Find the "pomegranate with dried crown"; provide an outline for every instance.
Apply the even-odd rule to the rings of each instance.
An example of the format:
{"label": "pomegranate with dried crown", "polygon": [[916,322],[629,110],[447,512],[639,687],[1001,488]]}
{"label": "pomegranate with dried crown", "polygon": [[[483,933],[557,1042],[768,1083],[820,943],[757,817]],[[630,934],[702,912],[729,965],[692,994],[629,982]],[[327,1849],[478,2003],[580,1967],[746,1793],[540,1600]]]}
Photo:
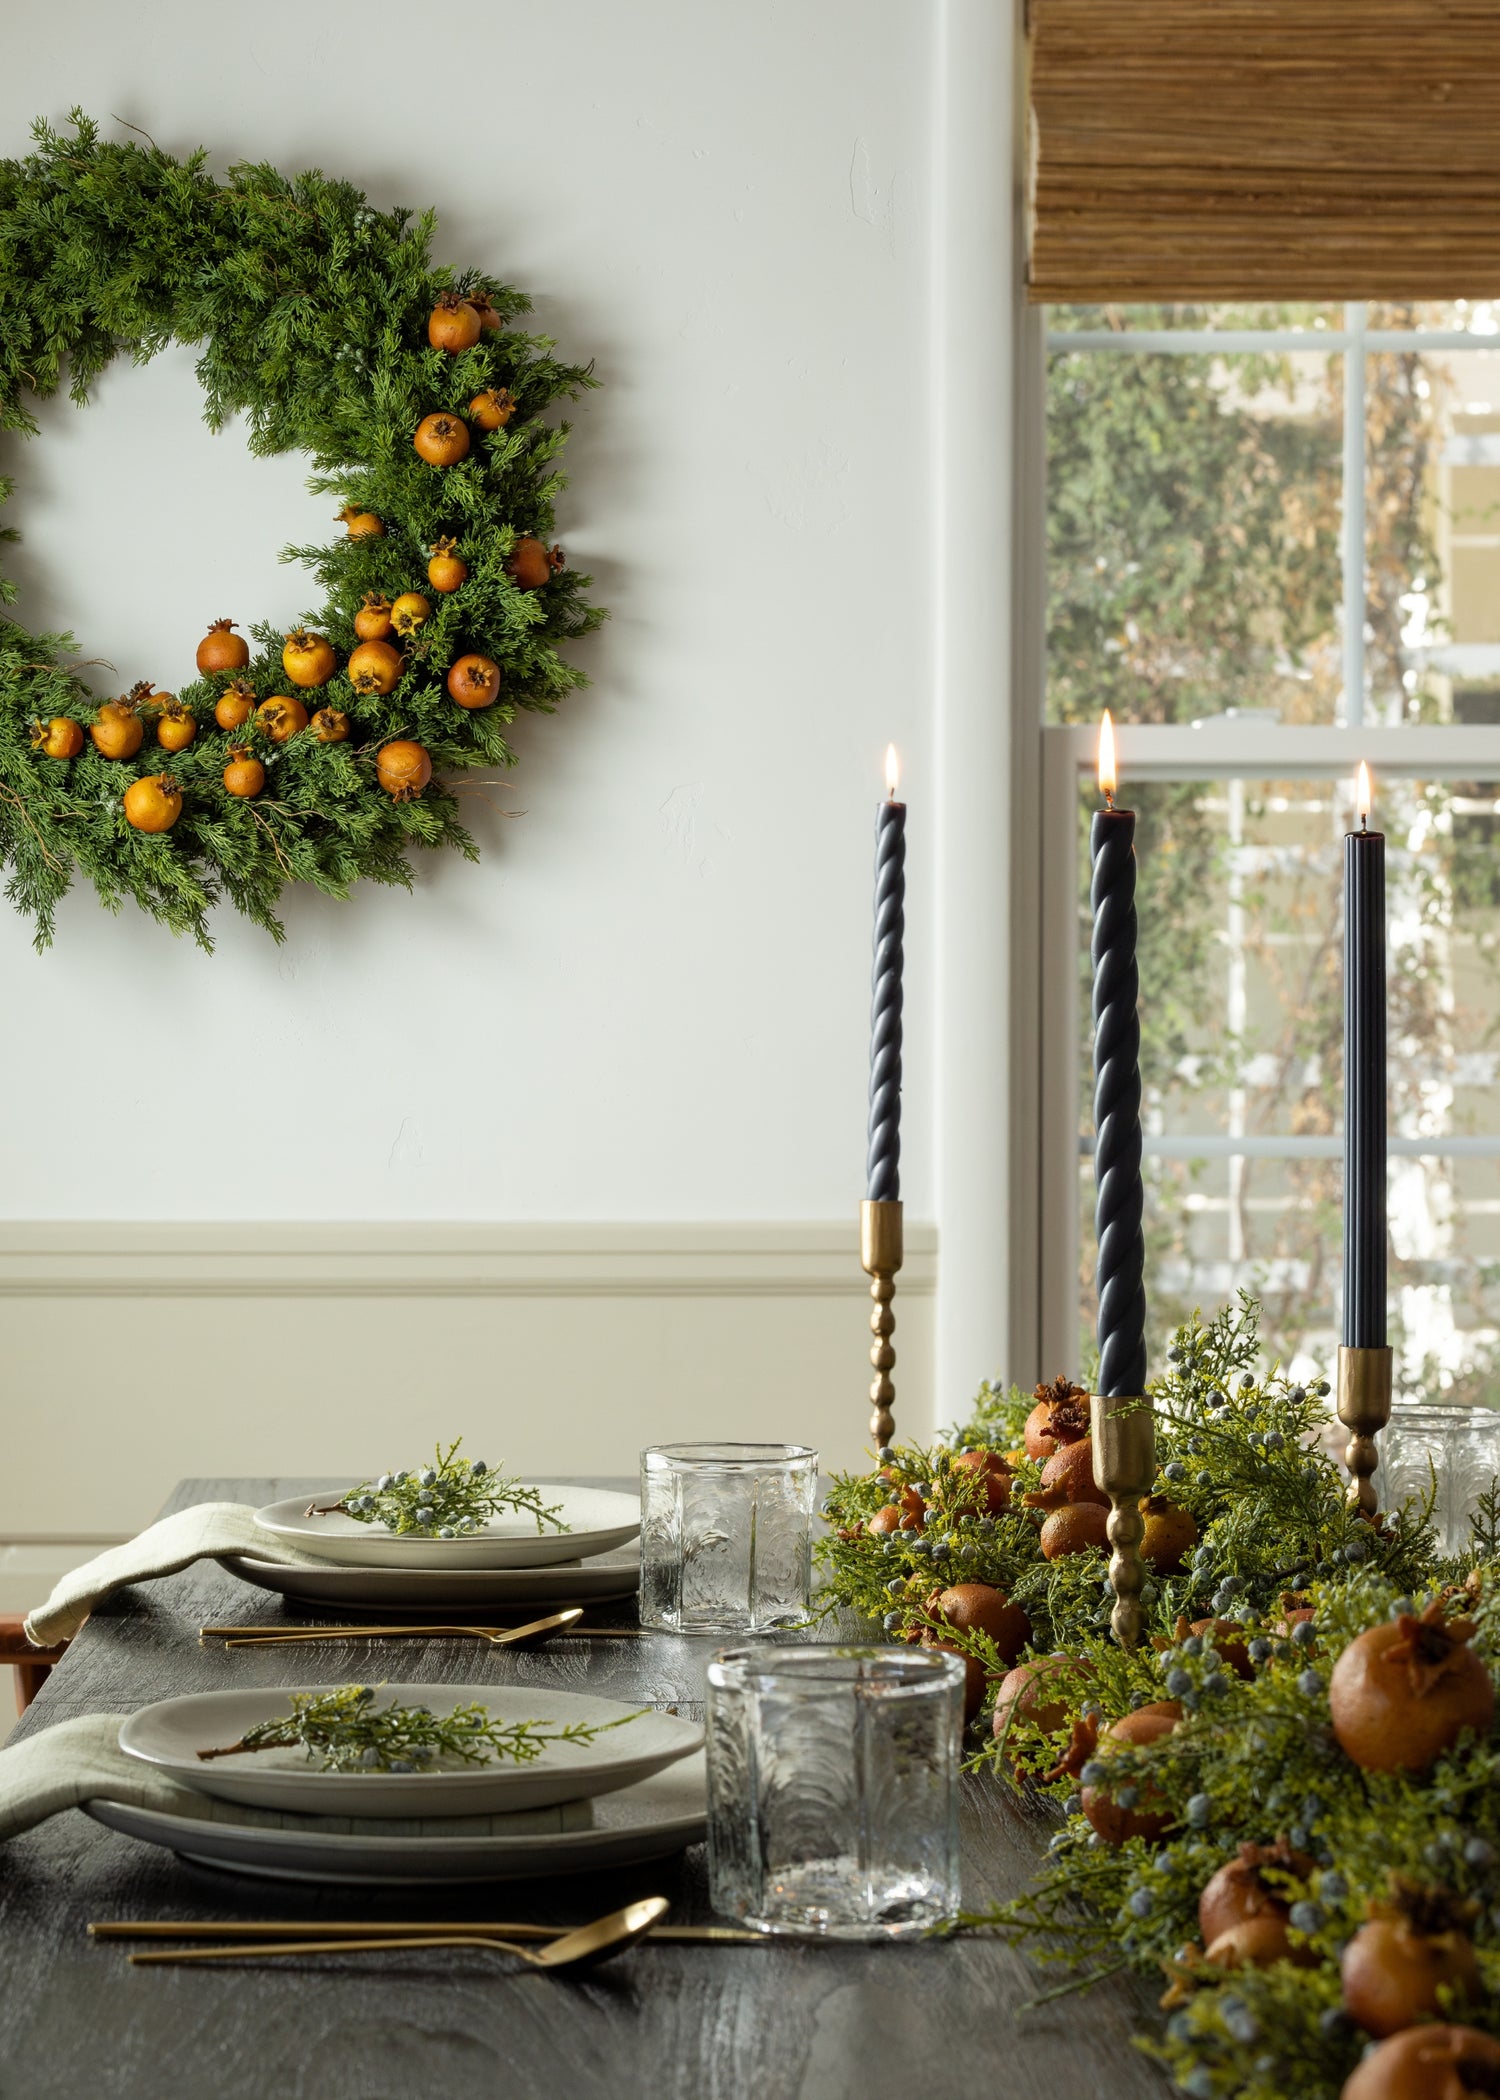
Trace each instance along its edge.
{"label": "pomegranate with dried crown", "polygon": [[994,1515],[1006,1508],[1010,1500],[1012,1477],[1010,1468],[1001,1453],[989,1450],[972,1450],[956,1456],[951,1465],[955,1491],[952,1498],[954,1506],[963,1510]]}
{"label": "pomegranate with dried crown", "polygon": [[338,515],[338,521],[344,523],[351,538],[384,536],[386,528],[379,516],[367,510],[361,510],[349,503]]}
{"label": "pomegranate with dried crown", "polygon": [[246,667],[251,659],[247,641],[232,631],[236,623],[226,618],[214,621],[196,651],[196,666],[201,674],[208,675],[226,671],[236,671]]}
{"label": "pomegranate with dried crown", "polygon": [[1475,1628],[1471,1619],[1445,1619],[1442,1600],[1434,1600],[1418,1617],[1408,1613],[1366,1631],[1349,1644],[1334,1667],[1329,1689],[1330,1716],[1339,1744],[1356,1764],[1369,1771],[1424,1771],[1469,1729],[1484,1738],[1493,1719],[1494,1695],[1489,1673],[1469,1644]]}
{"label": "pomegranate with dried crown", "polygon": [[368,593],[354,616],[353,624],[357,637],[363,641],[383,640],[390,634],[392,623],[392,604],[382,594]]}
{"label": "pomegranate with dried crown", "polygon": [[242,749],[236,748],[231,750],[229,761],[223,769],[222,780],[226,790],[231,796],[248,799],[256,797],[264,790],[266,779],[264,764]]}
{"label": "pomegranate with dried crown", "polygon": [[319,688],[332,677],[337,665],[336,655],[330,642],[326,638],[297,628],[287,636],[282,654],[283,667],[292,683],[303,689]]}
{"label": "pomegranate with dried crown", "polygon": [[[1070,1503],[1054,1509],[1044,1522],[1039,1537],[1039,1547],[1045,1559],[1052,1561],[1076,1553],[1108,1550],[1107,1528],[1109,1511],[1097,1503]],[[1034,1503],[1039,1498],[1027,1498]]]}
{"label": "pomegranate with dried crown", "polygon": [[1036,1459],[1048,1458],[1063,1445],[1081,1439],[1090,1433],[1089,1394],[1063,1375],[1034,1389],[1035,1405],[1027,1419],[1023,1439],[1027,1454]]}
{"label": "pomegranate with dried crown", "polygon": [[518,540],[505,564],[506,572],[521,590],[534,590],[543,586],[567,564],[561,545],[555,545],[549,550],[540,539],[527,537]]}
{"label": "pomegranate with dried crown", "polygon": [[224,730],[233,730],[242,727],[253,715],[257,703],[254,689],[247,681],[237,680],[224,689],[215,706],[215,720]]}
{"label": "pomegranate with dried crown", "polygon": [[1165,1496],[1153,1494],[1143,1499],[1140,1508],[1145,1521],[1141,1550],[1143,1557],[1160,1574],[1179,1573],[1186,1556],[1198,1541],[1197,1523],[1189,1512]]}
{"label": "pomegranate with dried crown", "polygon": [[415,450],[424,461],[436,467],[445,468],[458,464],[467,456],[470,449],[470,439],[466,427],[457,417],[437,411],[424,417],[418,425],[413,441]]}
{"label": "pomegranate with dried crown", "polygon": [[402,739],[383,746],[377,757],[377,777],[382,788],[397,802],[414,799],[432,778],[432,766],[430,756],[422,745],[414,741]]}
{"label": "pomegranate with dried crown", "polygon": [[1045,1461],[1040,1481],[1044,1490],[1061,1489],[1072,1504],[1096,1503],[1108,1510],[1110,1505],[1108,1496],[1095,1484],[1091,1435],[1087,1435],[1062,1445]]}
{"label": "pomegranate with dried crown", "polygon": [[[1082,1811],[1096,1832],[1110,1845],[1120,1845],[1136,1835],[1153,1841],[1171,1827],[1175,1816],[1143,1779],[1121,1777],[1120,1781],[1082,1787]],[[1172,1734],[1182,1717],[1182,1709],[1176,1701],[1151,1703],[1108,1724],[1098,1735],[1098,1750],[1111,1745],[1144,1746]],[[1116,1796],[1133,1788],[1134,1796],[1125,1806]]]}
{"label": "pomegranate with dried crown", "polygon": [[322,744],[334,743],[347,740],[350,732],[348,715],[341,710],[330,707],[322,707],[312,715],[309,726],[316,741]]}
{"label": "pomegranate with dried crown", "polygon": [[1270,1845],[1241,1844],[1235,1857],[1219,1868],[1202,1889],[1198,1903],[1199,1930],[1206,1947],[1223,1934],[1254,1919],[1276,1914],[1285,1922],[1292,1899],[1272,1877],[1287,1876],[1304,1882],[1315,1870],[1315,1862],[1305,1854],[1292,1850],[1284,1839]]}
{"label": "pomegranate with dried crown", "polygon": [[474,291],[466,295],[468,302],[478,315],[482,332],[498,331],[505,325],[504,317],[494,304],[489,293]]}
{"label": "pomegranate with dried crown", "polygon": [[133,828],[148,834],[158,834],[170,830],[182,812],[182,796],[177,784],[168,773],[134,780],[125,791],[123,801],[124,815]]}
{"label": "pomegranate with dried crown", "polygon": [[56,716],[46,722],[38,721],[33,724],[31,736],[32,749],[44,756],[60,760],[69,760],[81,751],[84,739],[83,728],[71,718]]}
{"label": "pomegranate with dried crown", "polygon": [[274,695],[269,697],[257,708],[255,718],[258,727],[275,743],[284,743],[308,725],[308,710],[301,701],[293,696]]}
{"label": "pomegranate with dried crown", "polygon": [[136,711],[140,699],[150,690],[135,688],[131,694],[102,704],[89,731],[90,737],[101,756],[108,760],[123,760],[134,756],[140,749],[144,735],[143,725]]}
{"label": "pomegranate with dried crown", "polygon": [[1350,1938],[1340,1959],[1343,2006],[1353,2021],[1378,2039],[1454,2009],[1479,1990],[1480,1974],[1469,1929],[1480,1905],[1458,1900],[1448,1890],[1424,1888],[1394,1875],[1390,1900],[1369,1905],[1369,1921]]}
{"label": "pomegranate with dried crown", "polygon": [[1411,2028],[1383,2042],[1358,2064],[1342,2087],[1340,2100],[1483,2100],[1483,2096],[1500,2094],[1500,2042],[1473,2028],[1459,2025],[1425,2024]]}
{"label": "pomegranate with dried crown", "polygon": [[506,426],[515,413],[516,404],[509,390],[490,388],[475,396],[469,404],[468,414],[478,428],[487,433],[491,433]]}
{"label": "pomegranate with dried crown", "polygon": [[402,655],[391,643],[381,640],[361,642],[350,656],[347,668],[349,679],[355,690],[363,694],[381,696],[389,694],[400,679],[404,667]]}
{"label": "pomegranate with dried crown", "polygon": [[1047,1734],[1058,1734],[1070,1724],[1070,1698],[1075,1697],[1084,1679],[1094,1674],[1088,1662],[1061,1653],[1017,1663],[1001,1682],[994,1705],[992,1733],[1001,1739],[1015,1720],[1025,1719]]}
{"label": "pomegranate with dried crown", "polygon": [[457,543],[453,538],[444,537],[435,542],[427,571],[429,586],[441,594],[450,594],[460,588],[468,576],[468,566],[456,552]]}
{"label": "pomegranate with dried crown", "polygon": [[195,740],[197,728],[196,717],[172,694],[158,694],[153,697],[160,709],[157,724],[157,741],[164,750],[175,753],[187,748]]}
{"label": "pomegranate with dried crown", "polygon": [[421,593],[414,591],[402,592],[391,604],[391,624],[400,635],[410,637],[431,615],[430,601]]}
{"label": "pomegranate with dried crown", "polygon": [[441,294],[428,322],[428,339],[433,347],[455,355],[473,346],[479,339],[481,332],[481,320],[473,305],[456,293],[447,291]]}
{"label": "pomegranate with dried crown", "polygon": [[459,658],[450,668],[446,679],[448,693],[460,707],[472,711],[490,707],[499,696],[502,675],[499,666],[491,659],[478,653],[469,653]]}

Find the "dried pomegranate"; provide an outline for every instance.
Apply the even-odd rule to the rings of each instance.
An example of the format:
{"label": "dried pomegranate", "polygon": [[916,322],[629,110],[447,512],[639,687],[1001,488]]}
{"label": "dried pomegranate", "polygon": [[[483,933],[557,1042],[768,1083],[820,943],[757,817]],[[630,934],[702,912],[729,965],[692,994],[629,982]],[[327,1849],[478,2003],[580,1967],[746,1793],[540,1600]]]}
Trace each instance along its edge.
{"label": "dried pomegranate", "polygon": [[1487,1734],[1493,1716],[1494,1692],[1487,1669],[1468,1644],[1475,1628],[1470,1619],[1445,1620],[1441,1600],[1434,1600],[1419,1617],[1405,1613],[1358,1636],[1340,1656],[1329,1685],[1330,1712],[1335,1733],[1346,1754],[1367,1771],[1424,1770],[1455,1743],[1464,1728]]}

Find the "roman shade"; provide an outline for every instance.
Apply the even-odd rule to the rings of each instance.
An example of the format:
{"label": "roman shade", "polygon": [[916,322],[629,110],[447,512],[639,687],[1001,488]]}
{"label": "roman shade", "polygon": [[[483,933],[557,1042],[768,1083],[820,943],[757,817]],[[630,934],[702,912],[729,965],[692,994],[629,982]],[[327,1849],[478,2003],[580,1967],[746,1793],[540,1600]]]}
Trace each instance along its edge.
{"label": "roman shade", "polygon": [[1060,303],[1500,296],[1500,0],[1029,0],[1031,139],[1029,298]]}

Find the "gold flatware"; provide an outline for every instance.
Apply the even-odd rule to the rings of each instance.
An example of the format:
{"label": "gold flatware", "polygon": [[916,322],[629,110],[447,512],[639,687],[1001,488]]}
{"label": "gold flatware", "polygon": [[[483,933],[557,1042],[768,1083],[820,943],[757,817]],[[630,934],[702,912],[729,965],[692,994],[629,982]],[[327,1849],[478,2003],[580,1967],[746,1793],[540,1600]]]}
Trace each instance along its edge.
{"label": "gold flatware", "polygon": [[[574,1928],[518,1922],[458,1921],[283,1920],[257,1921],[236,1920],[133,1921],[129,1920],[94,1921],[87,1926],[89,1936],[107,1940],[162,1939],[286,1940],[327,1935],[349,1938],[415,1937],[469,1935],[533,1941],[556,1940]],[[682,1943],[770,1944],[767,1935],[725,1926],[656,1924],[647,1935],[654,1940]]]}
{"label": "gold flatware", "polygon": [[450,1624],[428,1625],[291,1626],[227,1629],[205,1627],[200,1629],[200,1643],[207,1639],[222,1640],[226,1648],[296,1643],[434,1636],[483,1639],[494,1646],[531,1644],[573,1630],[582,1616],[581,1608],[575,1607],[517,1627],[505,1628]]}
{"label": "gold flatware", "polygon": [[133,1965],[178,1964],[311,1954],[383,1952],[430,1948],[468,1947],[512,1953],[529,1966],[554,1973],[594,1965],[613,1958],[652,1931],[670,1908],[667,1898],[655,1897],[639,1901],[559,1936],[536,1951],[520,1943],[468,1930],[439,1935],[404,1934],[400,1937],[323,1939],[134,1953],[127,1957]]}

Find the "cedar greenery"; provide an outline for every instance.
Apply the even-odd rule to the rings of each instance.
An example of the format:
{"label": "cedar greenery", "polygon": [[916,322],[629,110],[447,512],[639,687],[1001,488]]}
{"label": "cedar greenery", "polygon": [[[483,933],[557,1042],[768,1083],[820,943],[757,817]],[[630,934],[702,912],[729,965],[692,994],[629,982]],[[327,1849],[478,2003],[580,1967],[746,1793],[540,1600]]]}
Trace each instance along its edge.
{"label": "cedar greenery", "polygon": [[[31,636],[0,610],[0,845],[11,901],[34,918],[39,948],[51,942],[58,902],[80,873],[113,911],[126,899],[209,948],[208,911],[221,897],[280,939],[277,899],[291,881],[343,898],[357,878],[411,886],[410,849],[450,847],[476,858],[453,793],[436,779],[415,799],[395,800],[376,783],[377,749],[394,738],[420,740],[439,774],[515,762],[503,731],[519,709],[550,711],[586,678],[558,652],[605,617],[584,598],[589,578],[564,570],[539,590],[520,590],[504,567],[518,537],[550,538],[567,425],[544,420],[550,405],[595,383],[588,370],[556,361],[549,339],[502,328],[455,356],[428,346],[427,317],[444,290],[485,295],[507,323],[530,308],[526,297],[475,270],[456,272],[429,261],[434,214],[375,210],[356,186],[309,171],[289,179],[268,165],[238,165],[216,181],[201,150],[180,161],[153,145],[102,141],[96,124],[75,110],[71,134],[37,123],[30,157],[0,161],[0,429],[36,434],[31,398],[53,395],[66,376],[76,402],[117,354],[142,363],[175,341],[195,345],[209,426],[243,414],[252,453],[307,452],[313,489],[382,519],[386,533],[284,550],[316,576],[324,601],[300,623],[331,640],[343,661],[355,644],[353,617],[367,593],[427,592],[427,560],[440,538],[453,540],[470,573],[409,640],[404,674],[387,699],[359,694],[340,671],[315,699],[349,715],[349,741],[323,744],[305,732],[278,744],[253,724],[224,733],[212,713],[227,676],[175,682],[218,607],[174,607],[159,666],[199,723],[192,745],[166,760],[151,735],[132,761],[105,761],[89,743],[69,762],[33,750],[33,724],[60,715],[88,727],[99,704],[80,679],[72,635]],[[518,406],[510,423],[488,436],[476,429],[468,459],[446,470],[427,465],[412,448],[417,423],[438,409],[457,415],[485,388],[508,389]],[[130,828],[121,811],[126,786],[167,768],[183,790],[184,810],[172,831],[149,837]],[[505,678],[498,704],[462,711],[444,688],[448,665],[471,649],[495,659]],[[281,630],[257,624],[247,678],[259,699],[285,689]],[[265,762],[267,791],[254,801],[229,795],[220,777],[233,747]],[[0,608],[14,601],[15,587],[0,575]]]}
{"label": "cedar greenery", "polygon": [[528,1720],[497,1722],[483,1705],[470,1702],[438,1717],[424,1703],[375,1705],[376,1687],[350,1683],[325,1692],[290,1695],[290,1712],[252,1727],[237,1742],[198,1750],[201,1761],[244,1752],[300,1747],[325,1770],[349,1773],[411,1773],[445,1759],[465,1764],[501,1761],[523,1764],[534,1762],[551,1743],[591,1744],[598,1735],[640,1717],[647,1709],[606,1722],[554,1724]]}
{"label": "cedar greenery", "polygon": [[[973,1480],[951,1466],[957,1447],[1014,1452],[1034,1396],[984,1386],[969,1422],[943,1445],[881,1453],[881,1473],[839,1477],[826,1509],[831,1531],[819,1547],[832,1603],[855,1607],[899,1638],[929,1629],[985,1663],[993,1687],[1008,1667],[984,1634],[950,1629],[935,1614],[936,1590],[962,1580],[996,1583],[1029,1614],[1032,1655],[1067,1654],[1048,1685],[1073,1717],[1107,1721],[1170,1697],[1186,1714],[1177,1731],[1145,1746],[1103,1745],[1114,1799],[1146,1786],[1173,1816],[1165,1837],[1106,1845],[1083,1815],[1076,1776],[1058,1767],[1069,1739],[1013,1715],[1001,1740],[985,1728],[971,1765],[995,1772],[1019,1810],[1052,1830],[1035,1882],[1019,1900],[961,1921],[969,1931],[1002,1933],[1068,1973],[1061,1990],[1081,1989],[1126,1967],[1157,1974],[1168,1987],[1162,2027],[1141,2042],[1195,2100],[1335,2100],[1368,2040],[1342,2009],[1338,1952],[1395,1875],[1479,1907],[1472,1929],[1484,1994],[1451,2015],[1500,2037],[1500,1739],[1466,1734],[1426,1772],[1367,1772],[1347,1758],[1331,1730],[1328,1685],[1336,1660],[1359,1633],[1461,1587],[1477,1650],[1500,1689],[1500,1486],[1482,1499],[1465,1552],[1445,1559],[1431,1527],[1432,1492],[1370,1526],[1348,1515],[1342,1471],[1326,1453],[1327,1389],[1295,1385],[1260,1362],[1256,1306],[1242,1293],[1237,1306],[1179,1329],[1153,1397],[1158,1423],[1158,1490],[1192,1510],[1201,1536],[1181,1571],[1147,1583],[1148,1639],[1133,1653],[1113,1644],[1104,1554],[1094,1550],[1046,1564],[1036,1543],[1041,1513],[1019,1506],[1040,1468],[1018,1458],[1010,1507],[991,1517],[973,1506]],[[1196,1902],[1206,1882],[1243,1844],[1283,1840],[1314,1864],[1306,1880],[1286,1879],[1293,1945],[1308,1962],[1224,1971],[1202,1964]],[[905,1484],[921,1484],[935,1519],[921,1531],[871,1537],[864,1523]],[[1244,1632],[1192,1635],[1191,1621],[1238,1621]],[[1313,1609],[1307,1627],[1283,1620],[1291,1606]],[[1247,1676],[1237,1674],[1229,1642],[1242,1646]]]}

